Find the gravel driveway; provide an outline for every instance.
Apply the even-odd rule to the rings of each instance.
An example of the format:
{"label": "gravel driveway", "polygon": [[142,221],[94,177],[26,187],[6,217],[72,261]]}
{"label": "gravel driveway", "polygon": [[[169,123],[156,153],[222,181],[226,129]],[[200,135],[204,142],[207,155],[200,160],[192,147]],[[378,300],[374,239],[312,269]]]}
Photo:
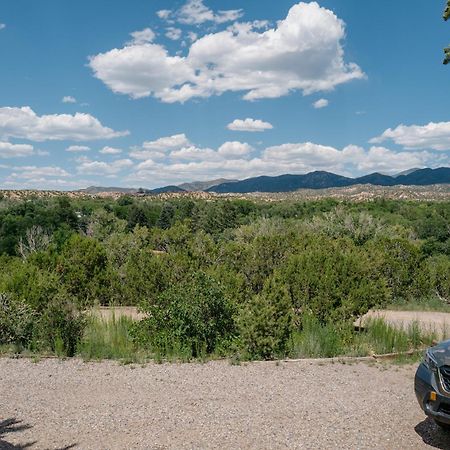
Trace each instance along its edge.
{"label": "gravel driveway", "polygon": [[149,364],[145,366],[122,366],[114,362],[86,363],[79,360],[45,360],[38,362],[0,358],[0,448],[61,449],[154,449],[233,448],[273,449],[284,448],[325,449],[395,449],[450,448],[450,438],[427,420],[417,405],[413,390],[414,366],[383,366],[360,363],[349,364],[309,361],[283,363],[267,362],[233,366],[226,362],[215,362],[204,364]]}

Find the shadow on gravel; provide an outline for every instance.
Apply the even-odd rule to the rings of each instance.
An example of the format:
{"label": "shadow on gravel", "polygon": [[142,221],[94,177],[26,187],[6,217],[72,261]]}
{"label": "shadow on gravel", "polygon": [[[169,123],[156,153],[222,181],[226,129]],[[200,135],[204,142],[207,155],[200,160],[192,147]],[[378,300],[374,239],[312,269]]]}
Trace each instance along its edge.
{"label": "shadow on gravel", "polygon": [[15,445],[7,442],[4,438],[4,434],[9,433],[13,433],[23,431],[31,428],[31,426],[27,424],[22,424],[22,422],[14,418],[0,421],[0,450],[19,449],[25,449],[32,446],[37,442],[30,442],[25,444],[21,444]]}
{"label": "shadow on gravel", "polygon": [[446,450],[450,449],[450,432],[442,429],[434,423],[432,419],[428,418],[416,425],[415,429],[416,433],[421,437],[424,443],[435,448]]}
{"label": "shadow on gravel", "polygon": [[[18,450],[27,449],[33,447],[36,443],[36,441],[30,442],[23,444],[12,444],[5,440],[5,434],[20,432],[32,428],[32,426],[28,424],[23,424],[23,422],[14,418],[10,419],[0,420],[0,450]],[[76,447],[76,443],[68,446],[57,449],[55,450],[68,450]]]}

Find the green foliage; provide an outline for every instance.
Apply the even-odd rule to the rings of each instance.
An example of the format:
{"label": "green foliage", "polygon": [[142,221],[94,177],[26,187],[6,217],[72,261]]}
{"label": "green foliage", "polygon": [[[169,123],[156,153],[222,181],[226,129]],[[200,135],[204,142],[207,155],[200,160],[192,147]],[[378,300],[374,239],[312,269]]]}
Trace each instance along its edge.
{"label": "green foliage", "polygon": [[134,360],[138,360],[139,351],[132,339],[130,334],[133,324],[133,320],[124,316],[117,318],[113,315],[112,320],[104,320],[93,316],[88,318],[85,331],[82,340],[78,343],[77,353],[86,360],[115,359],[125,361]]}
{"label": "green foliage", "polygon": [[281,356],[285,354],[289,339],[292,332],[292,307],[288,293],[281,279],[276,275],[267,280],[261,293],[254,296],[244,308],[239,319],[239,325],[240,337],[244,351],[252,358],[272,359],[277,356]]}
{"label": "green foliage", "polygon": [[415,278],[415,274],[421,260],[420,248],[416,242],[412,242],[405,239],[383,237],[383,238],[373,240],[368,243],[367,248],[372,260],[372,264],[379,273],[379,276],[383,276],[386,282],[394,301],[410,297],[410,290]]}
{"label": "green foliage", "polygon": [[294,306],[298,316],[306,313],[315,316],[322,324],[330,321],[341,322],[346,322],[366,313],[372,307],[385,304],[389,296],[384,279],[379,277],[374,273],[368,256],[365,251],[356,247],[351,241],[344,239],[331,240],[324,237],[305,237],[302,250],[289,258],[282,272]]}
{"label": "green foliage", "polygon": [[169,229],[173,224],[173,223],[175,216],[175,209],[171,203],[165,203],[162,208],[160,216],[158,220],[157,225],[159,228],[165,229]]}
{"label": "green foliage", "polygon": [[145,310],[149,316],[136,325],[135,332],[135,338],[137,342],[149,344],[152,349],[163,354],[167,353],[175,347],[186,350],[195,357],[203,353],[212,353],[220,342],[229,336],[233,330],[232,311],[220,285],[210,277],[201,272],[197,272],[189,279],[184,282],[170,288],[158,297],[155,302],[146,306]]}
{"label": "green foliage", "polygon": [[417,298],[425,297],[430,295],[439,299],[447,304],[450,303],[450,260],[447,256],[441,255],[437,255],[424,260],[418,270],[414,280],[413,289],[414,296]]}
{"label": "green foliage", "polygon": [[64,247],[62,253],[57,269],[69,294],[76,298],[80,307],[92,306],[97,302],[104,304],[108,304],[108,294],[106,274],[107,257],[104,249],[100,243],[96,240],[78,235],[74,235],[69,240]]}
{"label": "green foliage", "polygon": [[[330,199],[304,202],[225,199],[206,201],[183,197],[163,202],[160,198],[123,196],[117,200],[98,198],[37,198],[14,201],[3,198],[0,202],[0,293],[4,294],[0,316],[1,340],[25,348],[65,355],[79,351],[85,358],[116,357],[142,351],[143,346],[161,358],[171,355],[185,359],[210,353],[225,355],[233,352],[253,358],[272,358],[285,355],[334,355],[344,352],[367,353],[374,336],[356,338],[350,327],[353,318],[374,307],[392,303],[399,308],[410,306],[443,309],[450,299],[450,201],[424,202],[381,200],[366,202],[340,202]],[[128,323],[119,321],[109,324],[89,321],[81,344],[85,322],[79,312],[97,305],[137,305],[150,314],[141,324],[133,327],[131,343]]]}
{"label": "green foliage", "polygon": [[2,293],[0,296],[0,344],[15,344],[25,346],[31,339],[33,331],[33,322],[35,318],[34,312],[30,306],[26,301],[15,298],[11,295]]}
{"label": "green foliage", "polygon": [[360,351],[364,354],[385,354],[399,352],[405,352],[414,349],[419,349],[430,345],[437,336],[429,333],[425,334],[422,333],[417,323],[413,323],[405,329],[394,328],[381,319],[373,319],[366,324],[366,331],[360,337],[358,344]]}
{"label": "green foliage", "polygon": [[296,358],[328,358],[342,355],[345,351],[345,345],[342,332],[336,324],[330,323],[323,324],[315,317],[307,314],[302,317],[301,325],[301,330],[294,333],[292,340],[290,351],[290,356]]}
{"label": "green foliage", "polygon": [[47,306],[38,319],[34,332],[34,340],[33,345],[38,349],[48,349],[62,356],[74,356],[79,342],[82,337],[85,325],[85,319],[81,313],[76,309],[74,301],[66,294],[60,292],[57,296],[50,300]]}
{"label": "green foliage", "polygon": [[[450,0],[447,0],[447,4],[443,15],[444,20],[446,21],[449,19],[450,15]],[[448,47],[444,49],[445,56],[444,63],[446,66],[449,62],[450,64],[450,47]]]}

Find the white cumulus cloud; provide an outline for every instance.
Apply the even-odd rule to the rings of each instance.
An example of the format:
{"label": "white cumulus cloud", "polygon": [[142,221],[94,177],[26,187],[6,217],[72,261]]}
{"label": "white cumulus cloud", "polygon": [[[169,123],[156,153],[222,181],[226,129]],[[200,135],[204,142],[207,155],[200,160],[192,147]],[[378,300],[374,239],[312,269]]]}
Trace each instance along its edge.
{"label": "white cumulus cloud", "polygon": [[53,177],[69,177],[70,175],[66,170],[60,167],[56,166],[45,166],[41,167],[37,166],[19,166],[14,168],[14,172],[11,173],[8,178],[11,180],[15,179],[24,180],[37,180],[42,178]]}
{"label": "white cumulus cloud", "polygon": [[166,31],[165,35],[170,39],[175,41],[180,39],[182,35],[182,30],[178,28],[172,27],[170,27],[166,29]]}
{"label": "white cumulus cloud", "polygon": [[322,98],[313,103],[313,107],[316,109],[321,109],[326,107],[329,105],[329,101],[326,99]]}
{"label": "white cumulus cloud", "polygon": [[34,141],[61,140],[86,141],[100,139],[109,139],[118,137],[128,135],[129,131],[118,132],[102,125],[98,119],[89,114],[82,113],[68,114],[58,114],[38,116],[29,106],[19,108],[17,107],[0,107],[0,137],[7,138],[22,138]]}
{"label": "white cumulus cloud", "polygon": [[6,24],[2,23],[0,23],[0,30],[2,30],[6,28]]}
{"label": "white cumulus cloud", "polygon": [[249,144],[236,141],[232,141],[230,142],[226,142],[220,146],[218,150],[218,154],[226,158],[229,157],[241,157],[247,155],[252,152],[253,148]]}
{"label": "white cumulus cloud", "polygon": [[235,131],[254,132],[261,132],[266,130],[273,129],[273,125],[271,123],[267,122],[257,119],[248,118],[244,120],[240,119],[237,119],[227,125],[227,129]]}
{"label": "white cumulus cloud", "polygon": [[236,20],[242,16],[244,12],[240,9],[236,10],[222,10],[215,13],[203,3],[203,0],[188,0],[186,4],[175,14],[180,23],[191,25],[198,25],[207,22],[223,23]]}
{"label": "white cumulus cloud", "polygon": [[443,122],[437,123],[431,122],[424,126],[415,125],[407,126],[402,124],[393,129],[390,128],[384,131],[383,134],[370,140],[370,143],[377,144],[381,143],[387,140],[391,140],[409,150],[420,149],[431,149],[439,151],[446,151],[450,150],[450,122]]}
{"label": "white cumulus cloud", "polygon": [[133,39],[130,44],[133,45],[141,45],[143,44],[152,42],[155,38],[155,33],[150,28],[146,28],[142,30],[130,33]]}
{"label": "white cumulus cloud", "polygon": [[157,139],[153,141],[145,141],[141,147],[132,149],[130,156],[135,159],[145,160],[151,158],[161,158],[165,157],[167,152],[191,146],[191,143],[184,133],[183,133]]}
{"label": "white cumulus cloud", "polygon": [[61,103],[77,103],[76,97],[75,99],[73,96],[64,96],[61,101],[63,102]]}
{"label": "white cumulus cloud", "polygon": [[133,162],[129,159],[122,159],[111,162],[92,160],[88,158],[84,157],[79,157],[78,162],[77,171],[82,174],[87,175],[115,175],[127,168],[133,166]]}
{"label": "white cumulus cloud", "polygon": [[6,159],[7,158],[11,158],[31,156],[31,155],[35,154],[34,148],[32,145],[24,144],[14,144],[7,142],[0,142],[0,158]]}
{"label": "white cumulus cloud", "polygon": [[373,146],[367,149],[356,145],[349,145],[341,149],[330,146],[309,142],[289,143],[268,147],[258,154],[254,150],[249,144],[238,142],[226,142],[216,149],[199,147],[192,145],[161,152],[157,157],[149,157],[138,164],[126,179],[131,183],[139,181],[149,186],[178,183],[186,181],[222,178],[240,179],[261,175],[277,175],[289,173],[305,173],[317,170],[324,170],[350,176],[364,175],[371,172],[395,173],[413,167],[434,167],[448,164],[450,159],[442,154],[425,151],[403,151],[397,152],[383,147]]}
{"label": "white cumulus cloud", "polygon": [[112,155],[116,155],[122,153],[122,150],[117,148],[106,146],[99,150],[99,153],[103,154]]}
{"label": "white cumulus cloud", "polygon": [[169,18],[172,12],[171,10],[165,9],[164,10],[160,10],[156,13],[159,18],[163,20],[165,20]]}
{"label": "white cumulus cloud", "polygon": [[[260,22],[237,24],[223,31],[207,34],[192,43],[186,56],[172,56],[164,46],[151,42],[140,43],[134,42],[91,57],[89,63],[95,77],[101,80],[114,92],[128,95],[134,98],[153,96],[164,102],[183,102],[196,97],[208,97],[229,91],[243,92],[246,100],[279,97],[298,90],[305,94],[331,90],[340,84],[365,77],[363,71],[354,63],[345,63],[343,42],[345,35],[345,23],[331,11],[314,2],[308,3],[301,2],[291,7],[286,18],[278,22],[276,27],[265,30],[260,28]],[[191,1],[185,5],[192,14],[180,15],[187,24],[210,20],[210,14],[199,1]]]}
{"label": "white cumulus cloud", "polygon": [[87,146],[73,145],[66,148],[67,153],[68,152],[85,152],[90,151],[90,147]]}

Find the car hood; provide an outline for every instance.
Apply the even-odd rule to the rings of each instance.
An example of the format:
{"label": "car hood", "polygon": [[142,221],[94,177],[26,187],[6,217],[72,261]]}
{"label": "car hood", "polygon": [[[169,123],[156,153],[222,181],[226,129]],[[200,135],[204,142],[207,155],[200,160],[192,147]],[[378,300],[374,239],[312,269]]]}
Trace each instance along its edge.
{"label": "car hood", "polygon": [[436,361],[438,366],[442,366],[446,365],[450,366],[450,339],[442,342],[437,345],[432,347],[428,350],[432,355]]}

